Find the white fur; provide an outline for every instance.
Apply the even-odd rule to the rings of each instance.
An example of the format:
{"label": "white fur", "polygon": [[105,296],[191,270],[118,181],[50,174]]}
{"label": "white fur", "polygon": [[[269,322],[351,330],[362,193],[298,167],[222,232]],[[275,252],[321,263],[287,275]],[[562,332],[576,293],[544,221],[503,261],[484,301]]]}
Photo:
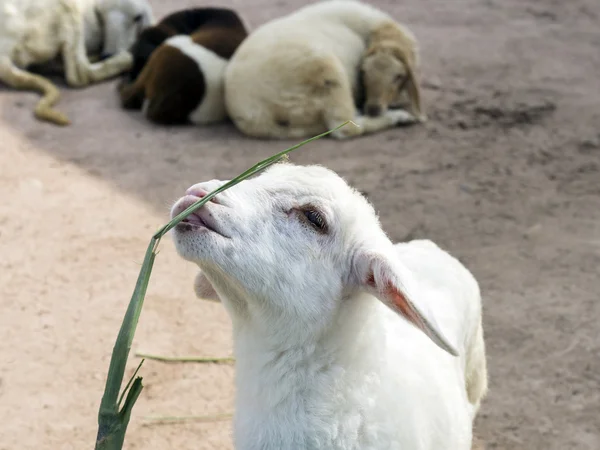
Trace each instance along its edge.
{"label": "white fur", "polygon": [[224,72],[228,61],[206,48],[193,42],[190,36],[179,35],[168,39],[165,44],[176,48],[198,64],[199,70],[204,74],[205,88],[205,93],[199,105],[190,115],[190,121],[195,124],[200,125],[205,125],[221,121],[226,118],[226,112],[224,100]]}
{"label": "white fur", "polygon": [[[430,241],[420,240],[394,245],[383,231],[372,205],[334,173],[322,167],[277,164],[255,178],[245,181],[221,193],[173,231],[175,244],[180,256],[199,265],[201,272],[195,283],[195,291],[203,296],[217,294],[232,318],[236,361],[236,388],[235,443],[237,450],[388,450],[470,450],[472,438],[472,423],[488,385],[478,283],[461,263]],[[393,309],[397,292],[408,299],[443,339],[435,340],[401,317]],[[172,217],[225,182],[216,180],[192,186],[172,208]],[[326,233],[316,229],[301,211],[307,206],[320,212],[328,224]],[[459,354],[456,358],[441,348],[444,341]]]}
{"label": "white fur", "polygon": [[[150,24],[153,20],[150,6],[143,0],[4,0],[0,6],[0,66],[2,71],[9,70],[14,66],[23,70],[33,63],[40,64],[50,61],[58,56],[63,56],[67,81],[71,86],[80,86],[105,78],[107,64],[116,66],[118,61],[126,68],[132,57],[126,51],[135,40],[137,27]],[[104,37],[106,45],[102,48],[103,52],[117,54],[117,59],[91,65],[87,58],[87,49],[90,53],[99,52],[101,30],[97,14],[101,15],[108,29],[113,32]],[[133,24],[133,19],[136,14],[143,14],[143,21],[138,25]]]}
{"label": "white fur", "polygon": [[[377,131],[399,124],[417,122],[416,118],[405,111],[389,111],[379,117],[368,117],[356,113],[355,103],[358,93],[359,67],[371,33],[379,26],[394,21],[389,15],[369,5],[353,0],[327,0],[308,5],[287,16],[272,21],[258,28],[244,41],[230,61],[225,76],[225,94],[228,113],[238,128],[247,135],[258,137],[285,138],[299,138],[317,134],[336,127],[347,120],[353,119],[361,128],[346,126],[331,136],[338,138],[344,138]],[[285,125],[278,124],[279,116],[284,116]]]}
{"label": "white fur", "polygon": [[[3,0],[0,4],[0,80],[13,88],[35,90],[44,94],[34,111],[38,118],[66,126],[70,121],[64,114],[52,109],[60,95],[58,89],[48,80],[42,76],[30,73],[26,69],[33,64],[44,64],[62,58],[66,81],[71,87],[81,87],[110,78],[130,68],[134,59],[127,50],[133,43],[142,27],[153,24],[152,10],[146,0]],[[87,54],[97,54],[115,55],[97,63],[91,63]],[[133,21],[138,14],[142,20]]]}

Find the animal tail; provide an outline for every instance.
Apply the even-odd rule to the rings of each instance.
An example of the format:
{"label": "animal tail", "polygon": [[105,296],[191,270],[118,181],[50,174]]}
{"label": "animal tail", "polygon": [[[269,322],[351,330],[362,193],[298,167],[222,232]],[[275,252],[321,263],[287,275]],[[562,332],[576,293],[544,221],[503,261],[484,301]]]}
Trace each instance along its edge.
{"label": "animal tail", "polygon": [[480,323],[468,350],[466,369],[466,385],[467,395],[470,402],[474,407],[474,414],[478,412],[481,402],[488,392],[488,377],[483,330],[482,324]]}
{"label": "animal tail", "polygon": [[10,86],[16,89],[27,90],[32,90],[41,93],[42,97],[37,104],[34,110],[34,114],[36,118],[61,126],[69,125],[70,121],[67,116],[52,108],[60,98],[60,92],[56,86],[44,77],[27,72],[16,67],[9,61],[0,61],[0,79]]}

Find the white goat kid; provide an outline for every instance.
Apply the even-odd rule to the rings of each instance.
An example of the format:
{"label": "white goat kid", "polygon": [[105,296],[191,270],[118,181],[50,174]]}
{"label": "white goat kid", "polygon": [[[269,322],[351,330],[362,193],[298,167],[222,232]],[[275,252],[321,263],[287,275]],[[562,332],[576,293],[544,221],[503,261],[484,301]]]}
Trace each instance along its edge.
{"label": "white goat kid", "polygon": [[[13,88],[39,91],[44,95],[35,109],[35,117],[61,125],[69,125],[69,119],[63,114],[51,108],[59,99],[59,91],[47,78],[26,71],[28,67],[52,62],[61,56],[67,82],[70,86],[81,87],[113,77],[131,67],[132,57],[128,50],[141,30],[154,22],[151,8],[146,0],[4,0],[0,5],[0,80]],[[87,55],[101,55],[107,59],[92,64]]]}
{"label": "white goat kid", "polygon": [[[447,450],[470,450],[472,439],[472,422],[488,387],[478,283],[462,264],[430,241],[420,240],[394,245],[381,228],[377,216],[368,201],[333,172],[318,166],[297,166],[285,163],[273,166],[256,178],[246,180],[222,193],[174,228],[174,239],[178,254],[202,268],[195,285],[198,295],[218,295],[232,318],[236,361],[236,414],[234,422],[236,448],[246,450],[358,449]],[[192,186],[172,208],[172,217],[225,182],[215,180]]]}

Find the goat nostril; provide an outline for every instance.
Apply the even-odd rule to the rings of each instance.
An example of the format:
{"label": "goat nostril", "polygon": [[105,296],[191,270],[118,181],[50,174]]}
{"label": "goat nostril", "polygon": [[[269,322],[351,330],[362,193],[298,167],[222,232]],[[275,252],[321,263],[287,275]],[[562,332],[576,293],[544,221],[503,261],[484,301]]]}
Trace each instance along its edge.
{"label": "goat nostril", "polygon": [[[208,192],[205,190],[201,188],[197,187],[191,187],[186,191],[186,195],[189,195],[194,196],[199,198],[203,198],[207,196]],[[216,197],[210,198],[210,202],[217,204],[220,204]]]}
{"label": "goat nostril", "polygon": [[186,191],[186,195],[192,195],[202,199],[204,197],[209,193],[204,190],[196,187],[191,187]]}
{"label": "goat nostril", "polygon": [[380,115],[381,115],[382,109],[383,108],[379,105],[367,105],[366,110],[367,115],[371,117],[376,117]]}

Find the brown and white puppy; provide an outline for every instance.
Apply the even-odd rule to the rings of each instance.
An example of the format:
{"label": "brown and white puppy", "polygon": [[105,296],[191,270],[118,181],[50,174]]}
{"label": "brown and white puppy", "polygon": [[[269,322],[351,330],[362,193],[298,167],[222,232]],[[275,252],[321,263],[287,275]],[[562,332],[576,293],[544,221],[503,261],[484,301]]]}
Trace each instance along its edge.
{"label": "brown and white puppy", "polygon": [[[133,66],[123,77],[123,83],[131,83],[137,79],[153,52],[167,39],[176,35],[189,35],[203,28],[247,28],[243,23],[242,18],[234,11],[228,8],[205,7],[201,8],[193,8],[177,11],[166,16],[155,25],[144,29],[130,50],[133,57]],[[225,50],[223,56],[228,58],[232,55]]]}
{"label": "brown and white puppy", "polygon": [[153,122],[166,125],[190,123],[201,125],[213,123],[225,120],[227,116],[224,101],[224,72],[229,59],[249,33],[241,20],[231,25],[206,25],[190,35],[179,35],[168,38],[153,52],[137,79],[132,83],[120,88],[121,105],[126,109],[141,109],[146,117]]}

